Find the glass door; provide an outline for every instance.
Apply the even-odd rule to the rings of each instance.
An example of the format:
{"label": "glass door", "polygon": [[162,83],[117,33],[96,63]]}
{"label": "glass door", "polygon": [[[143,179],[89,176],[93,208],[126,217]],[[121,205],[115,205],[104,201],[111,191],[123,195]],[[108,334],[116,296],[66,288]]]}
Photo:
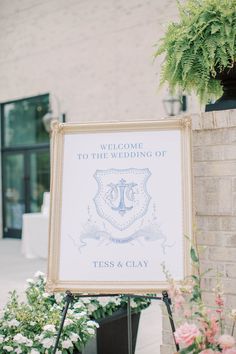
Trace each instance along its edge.
{"label": "glass door", "polygon": [[37,151],[33,152],[30,152],[28,157],[29,161],[29,212],[37,212],[41,211],[41,207],[43,202],[43,196],[44,192],[49,192],[50,184],[50,160],[49,151]]}
{"label": "glass door", "polygon": [[48,112],[49,106],[49,98],[48,94],[5,103],[1,105],[1,137],[2,165],[2,189],[3,223],[3,237],[21,238],[22,214],[32,212],[40,212],[43,199],[43,193],[49,190],[50,170],[49,135],[45,129],[42,118]]}
{"label": "glass door", "polygon": [[22,228],[22,214],[26,211],[25,189],[26,191],[25,167],[24,154],[22,153],[10,154],[10,153],[3,156],[4,169],[3,174],[3,212],[4,218],[3,222],[4,228],[4,236],[16,237],[20,237],[20,232]]}
{"label": "glass door", "polygon": [[22,222],[22,217],[23,213],[40,212],[43,201],[43,196],[44,192],[48,192],[50,187],[50,159],[49,150],[41,149],[40,150],[5,153],[3,155],[3,215],[4,237],[21,238]]}

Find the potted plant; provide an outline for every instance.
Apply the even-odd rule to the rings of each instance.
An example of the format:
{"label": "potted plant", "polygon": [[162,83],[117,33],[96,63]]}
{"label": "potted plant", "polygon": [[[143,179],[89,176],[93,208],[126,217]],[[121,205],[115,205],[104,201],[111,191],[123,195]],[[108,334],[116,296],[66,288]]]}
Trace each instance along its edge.
{"label": "potted plant", "polygon": [[[95,354],[96,349],[96,354],[128,354],[128,339],[127,316],[127,308],[128,298],[124,294],[119,296],[107,297],[101,297],[85,298],[81,300],[85,305],[91,318],[100,324],[96,332],[96,338],[95,349],[93,346],[93,350],[87,354]],[[151,302],[150,299],[138,297],[130,300],[131,309],[132,329],[132,344],[133,354],[135,350],[140,315],[141,311],[149,306]]]}
{"label": "potted plant", "polygon": [[[180,89],[188,93],[193,92],[197,94],[201,102],[205,103],[212,99],[219,98],[224,90],[225,107],[216,109],[236,108],[236,88],[235,90],[236,76],[235,62],[236,60],[236,4],[235,0],[187,0],[181,5],[178,1],[179,13],[179,22],[170,24],[156,51],[155,56],[156,57],[164,53],[165,57],[161,72],[161,83],[167,82],[172,92]],[[231,74],[229,85],[224,88],[221,86],[226,84],[228,74]]]}
{"label": "potted plant", "polygon": [[[62,310],[64,305],[63,298],[60,294],[52,295],[45,292],[45,278],[43,273],[37,272],[34,279],[29,279],[26,291],[26,302],[20,302],[15,291],[11,294],[10,299],[2,312],[0,320],[0,354],[7,354],[16,353],[19,354],[52,354],[58,329],[61,321]],[[95,335],[97,323],[89,318],[86,308],[82,303],[75,302],[69,310],[64,325],[64,329],[59,344],[57,354],[64,354],[81,353],[84,347],[91,337]]]}
{"label": "potted plant", "polygon": [[[62,312],[65,302],[65,294],[61,293],[51,294],[46,292],[45,288],[46,284],[46,280],[45,275],[41,272],[36,272],[34,279],[27,279],[28,284],[25,292],[26,300],[20,303],[18,296],[15,291],[11,293],[10,299],[3,310],[0,319],[0,354],[7,354],[16,353],[19,354],[52,354],[59,326],[61,322]],[[57,354],[103,354],[110,353],[115,354],[119,347],[124,348],[119,353],[125,354],[127,349],[127,320],[126,316],[127,298],[125,295],[110,297],[93,297],[89,298],[85,297],[76,298],[71,304],[66,317],[58,348]],[[150,305],[150,299],[137,298],[131,301],[133,326],[133,349],[135,347],[140,311]],[[95,345],[90,342],[93,337],[95,338]]]}
{"label": "potted plant", "polygon": [[191,247],[191,257],[194,269],[194,274],[186,278],[182,284],[177,286],[170,274],[164,267],[164,272],[170,285],[169,290],[173,305],[173,314],[176,325],[176,329],[174,333],[175,341],[180,347],[179,354],[186,354],[190,353],[197,354],[236,354],[236,344],[234,336],[234,331],[236,320],[236,309],[227,309],[225,305],[224,296],[222,287],[220,274],[216,274],[216,285],[213,291],[212,297],[215,303],[214,306],[207,306],[204,301],[204,290],[201,282],[208,271],[201,272],[201,270],[198,253],[196,247]]}

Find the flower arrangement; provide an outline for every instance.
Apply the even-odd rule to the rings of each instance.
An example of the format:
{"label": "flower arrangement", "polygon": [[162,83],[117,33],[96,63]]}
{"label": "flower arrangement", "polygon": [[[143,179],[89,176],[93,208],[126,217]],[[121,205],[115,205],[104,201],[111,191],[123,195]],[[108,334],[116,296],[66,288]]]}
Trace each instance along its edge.
{"label": "flower arrangement", "polygon": [[[37,272],[34,279],[28,279],[28,286],[26,290],[26,302],[20,302],[15,291],[11,293],[11,296],[3,311],[0,321],[0,354],[7,354],[12,353],[21,354],[52,354],[55,343],[57,333],[61,320],[61,316],[64,304],[62,294],[50,295],[45,290],[45,278],[43,273]],[[98,324],[89,318],[87,309],[82,302],[79,301],[72,304],[68,311],[63,330],[58,347],[57,354],[64,354],[73,353],[74,348],[81,351],[84,346],[90,338],[94,336]]]}
{"label": "flower arrangement", "polygon": [[[91,318],[95,320],[99,320],[112,315],[116,312],[120,310],[127,310],[127,304],[128,300],[127,296],[123,295],[111,297],[102,297],[82,298],[81,300],[86,307]],[[130,302],[131,305],[132,313],[138,313],[149,306],[152,300],[144,298],[138,297],[136,298],[132,298]]]}
{"label": "flower arrangement", "polygon": [[[9,300],[4,309],[0,319],[0,354],[13,354],[52,354],[55,343],[57,333],[61,320],[62,311],[65,304],[64,299],[66,294],[62,293],[50,294],[45,291],[46,281],[45,275],[41,272],[36,272],[34,279],[27,279],[28,285],[25,292],[26,298],[26,302],[20,302],[18,296],[15,291],[12,292]],[[111,297],[82,297],[72,302],[68,310],[58,348],[57,354],[64,354],[73,353],[74,348],[81,351],[89,340],[95,335],[96,330],[99,326],[96,321],[112,314],[120,309],[126,309],[127,303],[127,297],[123,295]],[[149,306],[150,299],[136,298],[131,300],[131,307],[133,312],[136,313]]]}
{"label": "flower arrangement", "polygon": [[[203,301],[202,280],[206,273],[201,273],[198,253],[196,247],[191,247],[191,255],[192,263],[195,269],[194,274],[189,277],[178,287],[163,264],[163,269],[170,286],[169,290],[169,294],[173,301],[173,311],[174,317],[180,319],[177,323],[177,328],[174,334],[175,340],[180,346],[180,353],[185,354],[191,353],[196,354],[212,354],[216,353],[231,354],[236,354],[236,344],[233,336],[236,318],[236,310],[229,311],[225,307],[222,288],[221,279],[219,274],[216,275],[217,285],[214,290],[215,298],[215,306],[210,309]],[[230,323],[231,330],[227,327]]]}

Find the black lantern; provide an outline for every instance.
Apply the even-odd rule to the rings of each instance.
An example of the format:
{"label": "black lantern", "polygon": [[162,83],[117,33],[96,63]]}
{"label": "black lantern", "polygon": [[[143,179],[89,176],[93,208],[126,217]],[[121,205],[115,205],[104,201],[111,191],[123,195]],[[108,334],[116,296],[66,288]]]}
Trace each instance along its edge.
{"label": "black lantern", "polygon": [[[61,122],[65,122],[66,120],[66,116],[63,112],[63,114],[60,113],[60,104],[58,99],[55,95],[51,95],[50,93],[50,99],[48,111],[42,118],[42,121],[45,129],[49,134],[51,131],[51,123],[56,120],[57,121]],[[54,98],[55,103],[53,106],[56,106],[56,109],[57,113],[54,112],[54,109],[52,109],[52,102],[52,98]]]}
{"label": "black lantern", "polygon": [[163,102],[164,108],[168,116],[175,116],[181,113],[182,112],[186,112],[187,110],[187,97],[184,95],[179,95],[177,98],[171,95],[167,98],[162,100],[164,101]]}

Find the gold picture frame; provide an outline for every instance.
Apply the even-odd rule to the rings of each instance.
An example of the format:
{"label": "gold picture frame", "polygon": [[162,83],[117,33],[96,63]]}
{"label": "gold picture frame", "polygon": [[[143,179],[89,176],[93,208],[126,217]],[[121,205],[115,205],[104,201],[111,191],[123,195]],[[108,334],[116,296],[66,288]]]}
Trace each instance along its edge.
{"label": "gold picture frame", "polygon": [[54,122],[52,126],[51,151],[51,190],[47,290],[53,292],[69,290],[73,293],[86,293],[93,294],[156,293],[168,287],[162,269],[163,262],[178,282],[190,273],[189,242],[184,235],[191,237],[193,220],[192,187],[191,118],[174,118],[157,121],[114,122],[102,123],[62,123]]}

